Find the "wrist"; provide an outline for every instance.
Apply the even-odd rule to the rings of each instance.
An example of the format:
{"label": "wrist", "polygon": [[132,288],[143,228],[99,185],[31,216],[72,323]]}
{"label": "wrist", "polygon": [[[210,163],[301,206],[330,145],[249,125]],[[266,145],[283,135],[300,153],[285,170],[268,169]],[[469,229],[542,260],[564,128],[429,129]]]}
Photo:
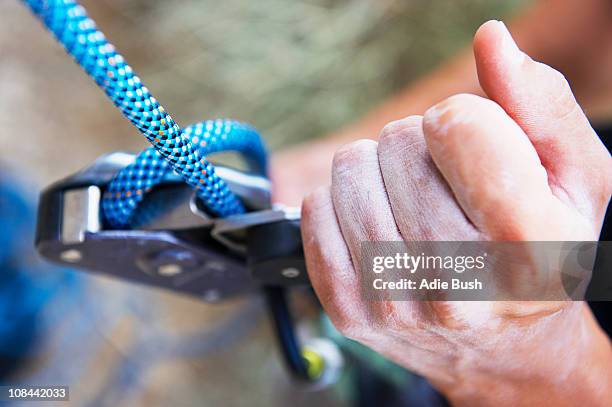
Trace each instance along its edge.
{"label": "wrist", "polygon": [[[513,326],[522,322],[510,322],[501,336],[504,341],[498,341],[475,351],[476,356],[463,358],[455,373],[456,381],[436,385],[455,406],[488,406],[591,405],[609,405],[612,401],[612,349],[608,337],[601,331],[585,303],[573,303],[558,314],[544,318],[528,328]],[[519,336],[519,329],[527,333]]]}

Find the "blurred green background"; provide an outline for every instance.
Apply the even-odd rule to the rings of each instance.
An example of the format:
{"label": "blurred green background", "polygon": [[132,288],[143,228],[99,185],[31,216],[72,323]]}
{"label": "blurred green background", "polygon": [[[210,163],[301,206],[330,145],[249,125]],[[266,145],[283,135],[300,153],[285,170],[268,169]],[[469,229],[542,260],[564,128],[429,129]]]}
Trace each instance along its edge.
{"label": "blurred green background", "polygon": [[[186,124],[213,117],[230,117],[249,122],[258,127],[271,147],[275,149],[328,133],[355,119],[468,43],[476,28],[488,18],[507,18],[525,0],[258,0],[184,0],[171,2],[159,0],[84,0],[83,4],[154,94],[179,123]],[[26,152],[44,166],[35,171],[46,182],[77,169],[101,154],[113,149],[135,150],[145,145],[144,139],[120,116],[88,77],[70,62],[58,45],[16,0],[0,3],[4,23],[0,28],[0,50],[3,55],[0,71],[0,104],[3,133],[0,137],[0,158],[21,160],[14,153]],[[25,132],[26,147],[14,145],[15,134]]]}

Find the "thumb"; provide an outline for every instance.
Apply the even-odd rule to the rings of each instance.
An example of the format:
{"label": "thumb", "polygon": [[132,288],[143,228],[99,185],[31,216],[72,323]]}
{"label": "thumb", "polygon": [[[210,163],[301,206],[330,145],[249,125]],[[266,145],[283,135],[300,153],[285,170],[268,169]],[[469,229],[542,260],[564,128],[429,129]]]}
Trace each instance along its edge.
{"label": "thumb", "polygon": [[497,21],[489,21],[480,27],[474,38],[474,51],[479,81],[487,96],[499,104],[523,129],[534,146],[543,165],[547,169],[549,183],[554,194],[566,204],[570,204],[586,216],[600,222],[603,217],[612,189],[612,159],[592,128],[586,116],[576,101],[567,80],[561,73],[547,65],[534,61],[519,49],[504,23]]}

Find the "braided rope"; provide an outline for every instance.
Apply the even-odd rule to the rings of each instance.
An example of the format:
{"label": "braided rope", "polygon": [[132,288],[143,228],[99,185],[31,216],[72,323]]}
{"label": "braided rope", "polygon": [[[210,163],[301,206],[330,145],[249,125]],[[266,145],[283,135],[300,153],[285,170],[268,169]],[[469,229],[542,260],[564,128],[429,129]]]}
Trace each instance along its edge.
{"label": "braided rope", "polygon": [[[103,210],[107,220],[112,227],[121,228],[132,224],[136,212],[146,193],[150,191],[157,185],[177,175],[170,166],[152,146],[140,153],[131,164],[122,169],[109,184],[102,203]],[[235,121],[225,120],[210,120],[184,128],[183,133],[198,150],[200,155],[204,156],[223,151],[237,151],[246,159],[250,171],[266,175],[266,152],[258,135],[252,127]]]}
{"label": "braided rope", "polygon": [[[23,0],[85,71],[93,78],[125,116],[151,143],[157,155],[150,149],[142,153],[132,169],[118,174],[118,178],[111,183],[111,188],[105,195],[105,213],[108,223],[116,227],[126,226],[133,211],[142,199],[141,195],[161,181],[170,170],[175,171],[187,183],[195,188],[197,194],[211,213],[220,217],[243,212],[245,207],[229,189],[226,183],[215,174],[214,166],[203,157],[203,154],[221,149],[213,143],[206,150],[192,145],[193,135],[199,129],[198,125],[185,129],[181,129],[141,82],[124,59],[106,39],[102,32],[98,30],[94,21],[87,16],[85,9],[74,0]],[[226,145],[249,156],[253,153],[247,149],[256,146],[257,161],[265,168],[265,154],[259,154],[259,149],[264,150],[256,132],[250,129],[243,132],[242,144],[238,142],[228,142],[230,134],[234,135],[234,131],[225,131]],[[230,130],[235,128],[241,130],[244,125],[230,124]]]}

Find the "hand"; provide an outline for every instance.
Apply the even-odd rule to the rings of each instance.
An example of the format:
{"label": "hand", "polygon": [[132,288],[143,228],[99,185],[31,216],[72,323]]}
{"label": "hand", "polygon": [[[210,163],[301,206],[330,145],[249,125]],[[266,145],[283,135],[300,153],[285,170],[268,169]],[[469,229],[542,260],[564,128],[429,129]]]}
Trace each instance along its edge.
{"label": "hand", "polygon": [[608,339],[602,334],[584,302],[423,302],[367,302],[361,297],[358,279],[360,241],[482,240],[560,241],[573,240],[597,240],[612,188],[612,159],[595,134],[561,73],[534,61],[520,51],[502,22],[488,22],[478,30],[473,44],[480,84],[490,99],[465,94],[453,96],[430,108],[423,117],[415,116],[385,126],[378,141],[357,141],[337,151],[333,161],[331,188],[318,189],[303,201],[302,229],[307,265],[312,284],[329,317],[340,331],[425,377],[457,404],[478,405],[549,405],[594,404],[609,405],[612,400],[612,353]]}

